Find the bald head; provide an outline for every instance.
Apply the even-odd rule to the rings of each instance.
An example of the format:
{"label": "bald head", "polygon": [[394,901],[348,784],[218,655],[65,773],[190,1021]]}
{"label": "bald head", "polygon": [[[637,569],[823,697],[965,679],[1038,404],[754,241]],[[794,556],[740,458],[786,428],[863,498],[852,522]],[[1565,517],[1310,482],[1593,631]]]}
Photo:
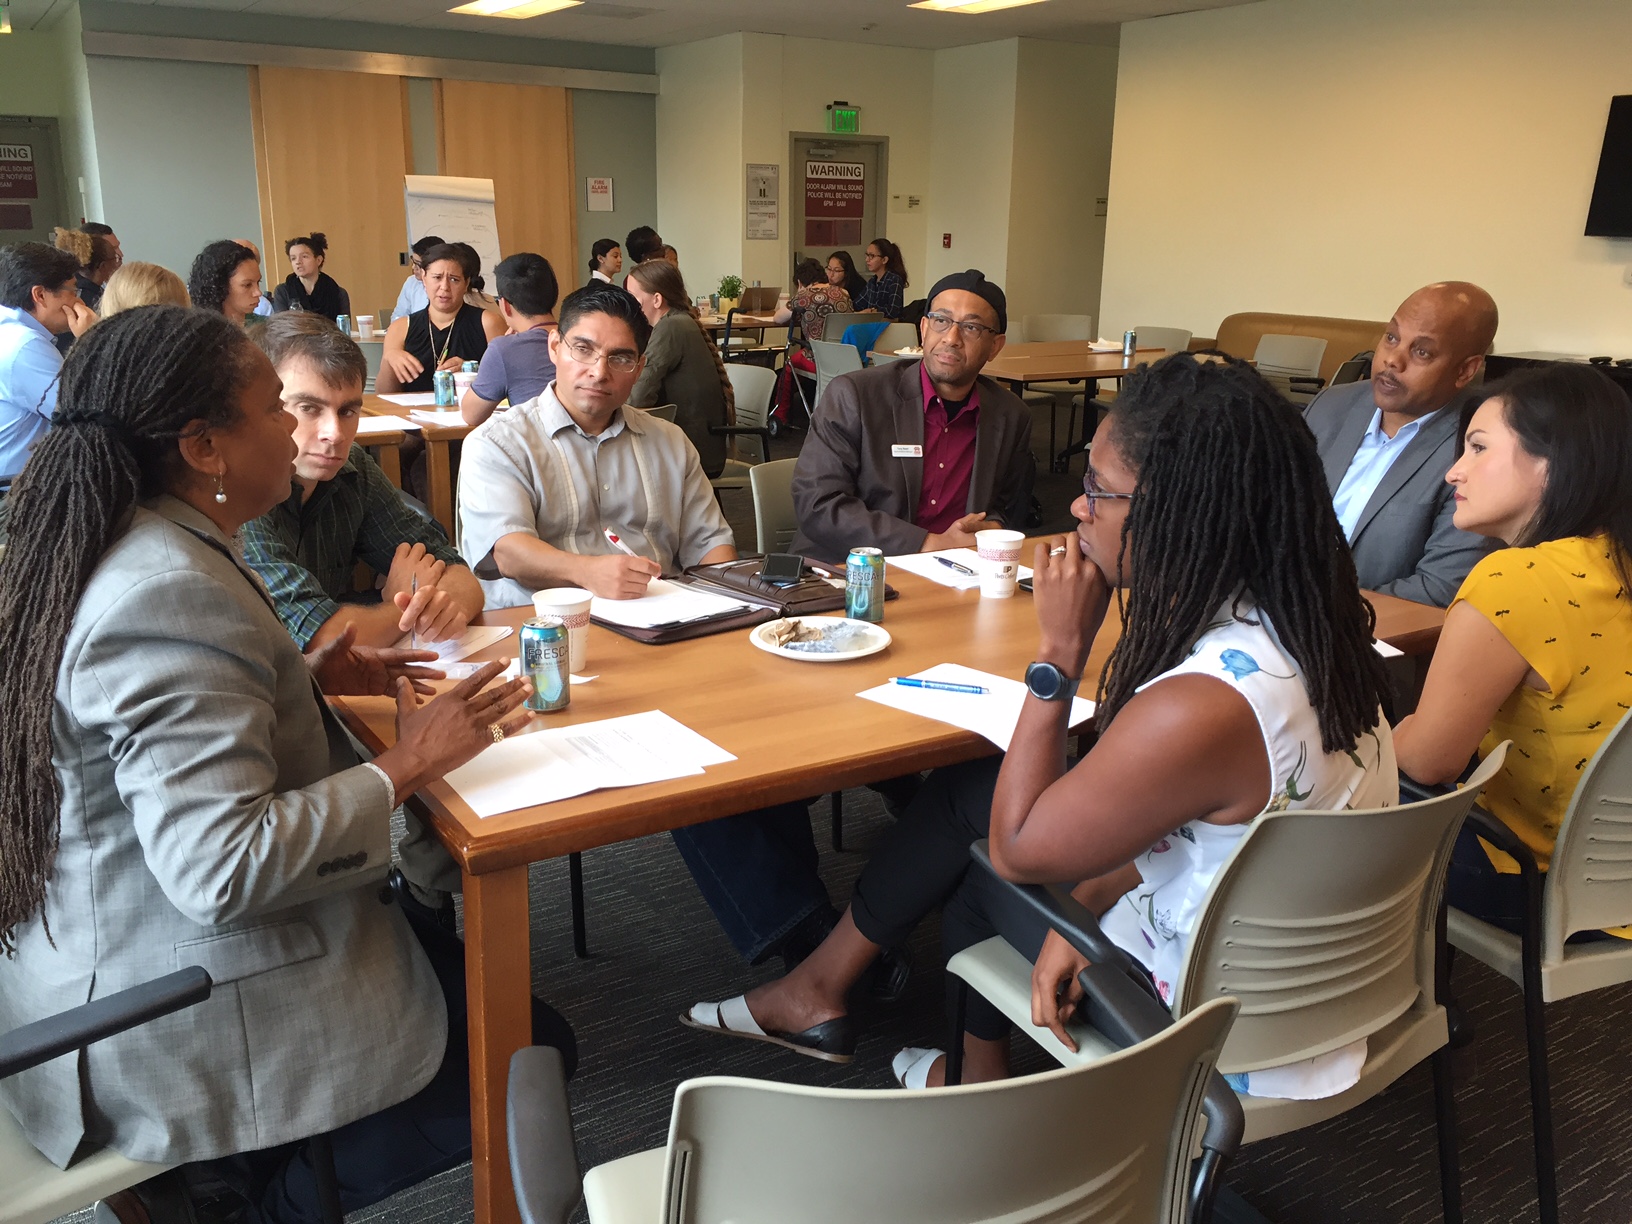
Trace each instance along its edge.
{"label": "bald head", "polygon": [[1398,424],[1447,406],[1476,376],[1498,328],[1498,309],[1492,297],[1483,289],[1468,282],[1450,281],[1428,285],[1411,294],[1396,311],[1375,352],[1372,364],[1373,393],[1378,407]]}

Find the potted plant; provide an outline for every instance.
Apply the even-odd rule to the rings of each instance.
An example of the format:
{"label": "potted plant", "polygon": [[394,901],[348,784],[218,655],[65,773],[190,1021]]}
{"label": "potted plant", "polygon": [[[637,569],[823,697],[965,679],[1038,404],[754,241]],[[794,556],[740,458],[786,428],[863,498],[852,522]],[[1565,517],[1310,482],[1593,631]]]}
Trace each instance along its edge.
{"label": "potted plant", "polygon": [[743,283],[741,276],[729,274],[721,277],[718,286],[718,292],[719,302],[718,309],[721,315],[726,315],[739,304]]}

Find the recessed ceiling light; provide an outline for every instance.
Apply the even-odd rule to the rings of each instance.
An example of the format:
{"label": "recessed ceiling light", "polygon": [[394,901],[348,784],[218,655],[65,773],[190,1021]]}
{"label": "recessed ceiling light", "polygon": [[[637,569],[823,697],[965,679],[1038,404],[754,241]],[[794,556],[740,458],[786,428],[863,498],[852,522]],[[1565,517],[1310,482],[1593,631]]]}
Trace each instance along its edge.
{"label": "recessed ceiling light", "polygon": [[975,14],[989,12],[1041,2],[1041,0],[916,0],[908,6],[930,10]]}
{"label": "recessed ceiling light", "polygon": [[471,2],[449,9],[451,13],[520,19],[529,18],[580,5],[584,0],[471,0]]}

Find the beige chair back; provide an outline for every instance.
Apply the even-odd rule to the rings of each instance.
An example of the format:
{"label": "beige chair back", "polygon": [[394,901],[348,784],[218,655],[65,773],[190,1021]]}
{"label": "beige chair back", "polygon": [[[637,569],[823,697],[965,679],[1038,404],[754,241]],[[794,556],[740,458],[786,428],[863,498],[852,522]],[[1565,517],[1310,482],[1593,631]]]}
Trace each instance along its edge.
{"label": "beige chair back", "polygon": [[1170,353],[1187,351],[1193,334],[1185,329],[1155,326],[1139,326],[1135,328],[1137,345],[1141,348],[1156,347]]}
{"label": "beige chair back", "polygon": [[786,459],[757,464],[748,470],[757,532],[757,549],[762,554],[788,552],[798,527],[798,521],[791,489],[796,459]]}
{"label": "beige chair back", "polygon": [[1203,347],[1212,347],[1239,358],[1251,358],[1261,337],[1266,334],[1321,337],[1328,340],[1327,355],[1318,374],[1330,380],[1342,362],[1357,352],[1374,349],[1387,326],[1386,322],[1264,312],[1248,312],[1229,315],[1221,321],[1215,338]]}
{"label": "beige chair back", "polygon": [[1025,342],[1030,343],[1094,340],[1093,317],[1086,314],[1032,314],[1024,316],[1021,322]]}
{"label": "beige chair back", "polygon": [[1260,338],[1253,356],[1254,363],[1260,373],[1266,375],[1318,377],[1328,340],[1318,337],[1266,334]]}
{"label": "beige chair back", "polygon": [[1586,765],[1560,828],[1545,880],[1542,916],[1542,956],[1544,964],[1564,959],[1564,942],[1575,932],[1632,924],[1632,730],[1632,713],[1623,717]]}
{"label": "beige chair back", "polygon": [[678,1088],[671,1122],[660,1217],[665,1222],[774,1220],[781,1224],[829,1224],[833,1221],[890,1221],[894,1224],[1147,1221],[1177,1224],[1187,1218],[1188,1176],[1204,1090],[1233,1013],[1233,1001],[1218,998],[1152,1039],[1092,1064],[1003,1081],[920,1092],[836,1089],[722,1077],[689,1080]]}
{"label": "beige chair back", "polygon": [[874,341],[873,347],[874,351],[882,351],[893,355],[896,349],[919,346],[920,336],[917,327],[908,323],[895,322],[888,325]]}
{"label": "beige chair back", "polygon": [[1219,1068],[1228,1073],[1253,1071],[1315,1057],[1374,1034],[1412,1007],[1420,996],[1433,1000],[1437,913],[1446,866],[1462,820],[1505,757],[1506,743],[1490,754],[1465,786],[1450,794],[1398,807],[1347,811],[1287,811],[1260,815],[1215,879],[1203,906],[1175,995],[1175,1015],[1222,996],[1234,996],[1242,1006]]}
{"label": "beige chair back", "polygon": [[860,370],[862,366],[860,353],[855,346],[832,340],[812,340],[811,345],[812,355],[817,373],[815,405],[819,407],[823,393],[831,379],[844,373]]}
{"label": "beige chair back", "polygon": [[[744,363],[729,363],[725,368],[733,389],[737,426],[744,428],[765,428],[768,419],[771,399],[775,391],[777,372],[766,367]],[[767,458],[763,436],[745,434],[731,436],[735,459],[752,465],[763,463]]]}
{"label": "beige chair back", "polygon": [[840,342],[847,327],[856,322],[878,322],[884,317],[878,311],[865,312],[836,312],[828,314],[823,320],[822,339],[830,342]]}
{"label": "beige chair back", "polygon": [[644,412],[651,416],[672,423],[676,420],[677,404],[666,404],[647,408],[640,408],[632,410]]}

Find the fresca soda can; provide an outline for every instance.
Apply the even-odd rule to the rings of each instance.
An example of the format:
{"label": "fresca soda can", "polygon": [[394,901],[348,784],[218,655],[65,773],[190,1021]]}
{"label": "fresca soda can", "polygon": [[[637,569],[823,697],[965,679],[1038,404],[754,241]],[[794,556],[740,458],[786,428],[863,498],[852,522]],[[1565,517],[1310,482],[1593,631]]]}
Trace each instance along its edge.
{"label": "fresca soda can", "polygon": [[567,708],[570,703],[570,645],[567,631],[561,617],[543,616],[526,620],[520,629],[520,674],[532,684],[532,691],[524,703],[528,709],[540,712],[552,712]]}
{"label": "fresca soda can", "polygon": [[433,373],[433,384],[435,399],[435,406],[443,408],[451,408],[456,406],[455,380],[453,372],[439,369]]}
{"label": "fresca soda can", "polygon": [[875,623],[882,623],[885,599],[885,564],[882,549],[869,547],[861,547],[850,550],[846,567],[846,614],[849,618]]}
{"label": "fresca soda can", "polygon": [[336,319],[336,325],[343,335],[350,336],[352,325],[352,317],[348,314],[339,314]]}
{"label": "fresca soda can", "polygon": [[479,369],[479,363],[475,360],[466,360],[462,363],[461,372],[466,373],[476,373]]}
{"label": "fresca soda can", "polygon": [[1135,330],[1126,330],[1123,339],[1123,353],[1126,358],[1131,358],[1135,355],[1137,347],[1137,336]]}

